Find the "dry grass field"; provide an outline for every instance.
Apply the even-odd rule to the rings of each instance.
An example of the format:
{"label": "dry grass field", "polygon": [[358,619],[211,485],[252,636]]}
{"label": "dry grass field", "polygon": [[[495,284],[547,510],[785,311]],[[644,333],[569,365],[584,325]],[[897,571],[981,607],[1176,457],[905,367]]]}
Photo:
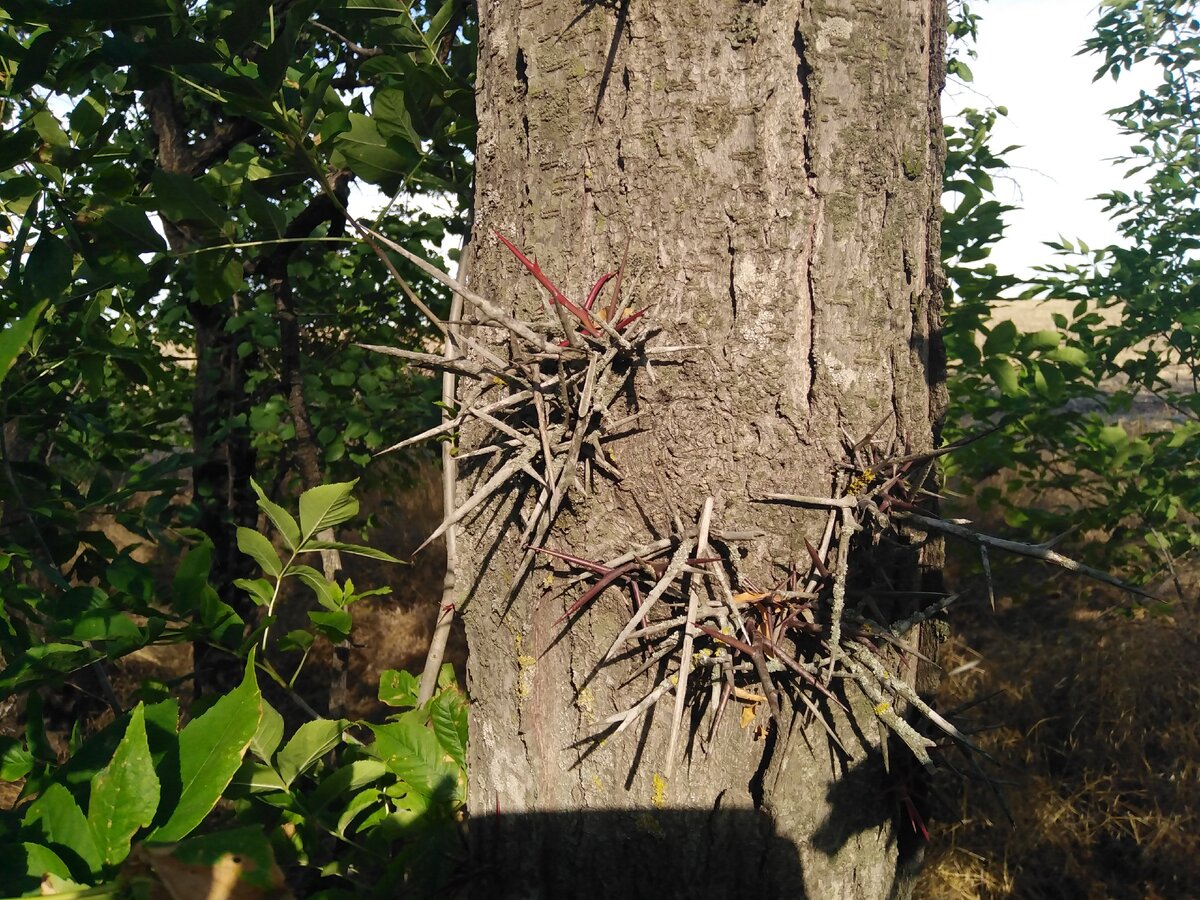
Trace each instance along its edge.
{"label": "dry grass field", "polygon": [[[963,718],[984,727],[977,740],[997,763],[987,771],[1001,783],[998,791],[982,783],[942,777],[935,786],[931,844],[918,896],[932,900],[1012,898],[1043,900],[1160,900],[1200,897],[1200,614],[1194,605],[1200,583],[1200,564],[1181,570],[1182,599],[1172,585],[1159,585],[1159,595],[1176,601],[1169,616],[1131,610],[1129,598],[1114,589],[1025,560],[994,560],[998,608],[990,610],[976,555],[951,547],[949,583],[971,599],[953,617],[954,637],[943,649],[942,663],[947,673],[937,698],[940,709],[970,708]],[[1072,303],[1006,303],[997,310],[997,318],[1013,319],[1024,332],[1052,326],[1051,313],[1070,315]],[[1135,408],[1134,416],[1154,417],[1163,411]]]}

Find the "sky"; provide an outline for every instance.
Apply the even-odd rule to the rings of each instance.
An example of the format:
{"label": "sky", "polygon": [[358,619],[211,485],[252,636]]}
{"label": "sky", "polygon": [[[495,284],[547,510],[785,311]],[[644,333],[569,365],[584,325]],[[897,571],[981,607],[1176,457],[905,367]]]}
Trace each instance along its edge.
{"label": "sky", "polygon": [[1110,77],[1091,82],[1099,63],[1098,57],[1075,55],[1092,31],[1097,17],[1097,0],[989,0],[970,4],[981,17],[976,59],[968,61],[974,75],[973,84],[949,84],[942,105],[947,116],[963,106],[1003,105],[1009,114],[996,125],[994,150],[1016,143],[1023,147],[1007,155],[1012,178],[996,183],[1000,200],[1023,208],[1008,215],[1006,238],[993,250],[992,258],[1002,270],[1027,275],[1031,266],[1048,260],[1053,252],[1042,245],[1060,235],[1096,246],[1115,240],[1116,233],[1098,201],[1088,199],[1120,184],[1122,169],[1108,161],[1127,152],[1130,141],[1104,116],[1106,111],[1134,100],[1140,88],[1152,86],[1154,72],[1135,70],[1114,83]]}

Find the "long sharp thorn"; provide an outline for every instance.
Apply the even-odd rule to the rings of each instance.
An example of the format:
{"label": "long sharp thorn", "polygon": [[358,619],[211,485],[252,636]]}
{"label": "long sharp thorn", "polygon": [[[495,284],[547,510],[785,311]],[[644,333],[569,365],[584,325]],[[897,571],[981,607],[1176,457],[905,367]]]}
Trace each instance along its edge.
{"label": "long sharp thorn", "polygon": [[594,285],[582,307],[591,313],[600,293],[605,284],[611,279],[617,275],[614,271],[601,276]]}
{"label": "long sharp thorn", "polygon": [[620,578],[637,568],[636,563],[630,563],[625,566],[608,571],[587,591],[557,620],[553,623],[555,627],[573,615],[602,593],[607,588]]}
{"label": "long sharp thorn", "polygon": [[[627,261],[630,241],[628,234],[627,235],[623,252],[622,261],[616,275],[616,281],[614,285],[613,294],[608,306],[606,318],[608,322],[613,322],[619,308],[621,288]],[[617,326],[617,330],[620,330],[620,326]]]}
{"label": "long sharp thorn", "polygon": [[824,578],[830,577],[830,573],[818,551],[808,539],[804,538],[805,546],[818,573]]}
{"label": "long sharp thorn", "polygon": [[493,232],[517,258],[544,288],[551,293],[553,302],[561,304],[576,317],[590,334],[595,337],[600,337],[600,332],[594,325],[588,312],[573,303],[542,271],[537,263],[528,258],[524,253],[498,231]]}
{"label": "long sharp thorn", "polygon": [[531,545],[526,545],[524,549],[543,554],[565,561],[576,567],[587,569],[598,574],[607,574],[611,569],[598,563],[580,557],[543,547]]}
{"label": "long sharp thorn", "polygon": [[632,314],[621,319],[614,325],[614,329],[620,332],[622,331],[642,317],[649,311],[650,307],[644,307],[644,308]]}

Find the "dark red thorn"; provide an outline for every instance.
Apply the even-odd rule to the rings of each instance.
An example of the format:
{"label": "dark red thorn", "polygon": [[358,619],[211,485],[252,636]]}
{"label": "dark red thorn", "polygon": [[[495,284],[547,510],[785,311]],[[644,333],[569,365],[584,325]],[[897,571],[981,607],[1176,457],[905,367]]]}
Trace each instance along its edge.
{"label": "dark red thorn", "polygon": [[590,560],[547,548],[530,545],[526,545],[526,549],[565,561],[575,566],[603,575],[611,571],[609,568]]}
{"label": "dark red thorn", "polygon": [[614,330],[621,332],[630,325],[647,313],[650,307],[646,307],[618,321],[614,326]]}
{"label": "dark red thorn", "polygon": [[505,245],[552,296],[552,302],[559,303],[568,309],[581,323],[589,333],[596,337],[600,337],[600,332],[594,325],[589,314],[567,298],[541,270],[537,263],[531,260],[518,248],[498,231],[494,230],[494,234]]}
{"label": "dark red thorn", "polygon": [[584,304],[583,308],[588,311],[592,311],[600,293],[605,284],[618,273],[613,272],[605,274],[595,283]]}
{"label": "dark red thorn", "polygon": [[637,563],[630,563],[607,572],[587,591],[557,620],[553,623],[555,627],[573,615],[597,597],[608,587],[616,581],[637,568]]}
{"label": "dark red thorn", "polygon": [[820,575],[824,578],[830,577],[830,573],[820,556],[817,550],[806,537],[804,543],[816,569]]}
{"label": "dark red thorn", "polygon": [[700,631],[748,656],[752,656],[754,652],[753,648],[749,645],[737,639],[722,633],[708,626],[701,624],[695,625]]}
{"label": "dark red thorn", "polygon": [[627,234],[621,263],[617,273],[617,278],[607,312],[606,319],[610,323],[614,321],[619,308],[621,289],[622,284],[627,261],[630,241],[629,235]]}

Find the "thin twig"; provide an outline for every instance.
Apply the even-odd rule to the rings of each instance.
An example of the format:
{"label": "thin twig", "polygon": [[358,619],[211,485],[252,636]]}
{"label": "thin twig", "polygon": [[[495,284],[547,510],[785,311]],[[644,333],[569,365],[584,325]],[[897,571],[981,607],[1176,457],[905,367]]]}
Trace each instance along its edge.
{"label": "thin twig", "polygon": [[1138,587],[1123,581],[1107,573],[1073,560],[1043,546],[1012,541],[985,534],[946,520],[906,511],[897,511],[897,516],[918,526],[950,535],[977,544],[1040,560],[1150,599],[1157,600],[1156,596]]}
{"label": "thin twig", "polygon": [[[688,603],[686,619],[683,632],[683,645],[680,658],[679,683],[668,744],[665,777],[668,781],[672,777],[675,765],[677,744],[682,721],[691,667],[694,642],[693,633],[696,620],[699,590],[694,586],[688,592]],[[706,499],[702,509],[698,526],[699,530],[697,541],[698,552],[703,556],[707,545],[713,510],[713,499],[711,496]]]}

